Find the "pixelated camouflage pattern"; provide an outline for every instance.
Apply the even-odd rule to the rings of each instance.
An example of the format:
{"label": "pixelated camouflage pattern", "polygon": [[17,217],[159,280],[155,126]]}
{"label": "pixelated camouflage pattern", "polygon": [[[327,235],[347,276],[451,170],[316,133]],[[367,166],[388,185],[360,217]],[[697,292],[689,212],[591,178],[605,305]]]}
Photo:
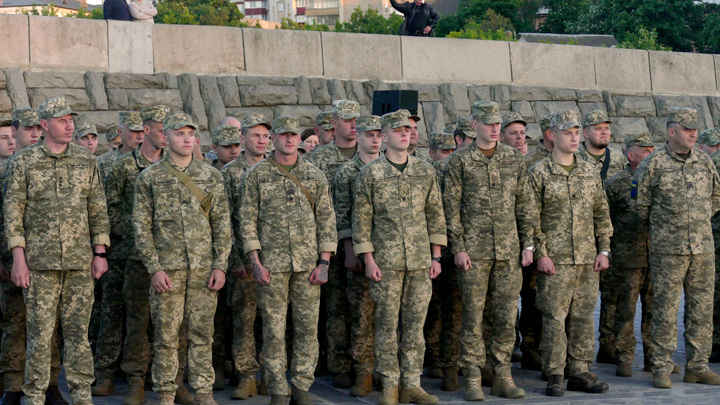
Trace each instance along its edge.
{"label": "pixelated camouflage pattern", "polygon": [[410,127],[411,125],[409,121],[409,112],[406,110],[399,110],[394,112],[388,113],[381,116],[381,127],[388,125],[393,129],[403,127],[405,126]]}
{"label": "pixelated camouflage pattern", "polygon": [[708,145],[713,146],[720,144],[720,133],[715,129],[707,129],[698,135],[697,140],[697,144],[700,145],[704,144]]}
{"label": "pixelated camouflage pattern", "polygon": [[[713,323],[714,327],[713,336],[713,345],[720,345],[720,214],[716,213],[712,218],[712,226],[715,245],[715,288],[713,314]],[[720,171],[720,150],[710,155],[712,161],[716,168]]]}
{"label": "pixelated camouflage pattern", "polygon": [[242,128],[250,128],[254,127],[258,125],[262,125],[266,126],[271,131],[273,127],[268,119],[262,114],[255,113],[247,115],[242,121],[241,124]]}
{"label": "pixelated camouflage pattern", "polygon": [[114,163],[122,154],[118,148],[116,149],[111,149],[96,158],[97,164],[100,172],[100,176],[104,184],[111,169]]}
{"label": "pixelated camouflage pattern", "polygon": [[491,101],[484,100],[480,100],[473,104],[471,108],[472,116],[479,119],[482,123],[487,124],[494,124],[503,122],[500,112],[500,108],[498,103]]}
{"label": "pixelated camouflage pattern", "polygon": [[225,146],[231,145],[240,144],[240,131],[237,127],[229,125],[222,125],[213,130],[212,135],[212,141],[214,145]]}
{"label": "pixelated camouflage pattern", "polygon": [[302,132],[299,126],[299,122],[297,118],[286,116],[275,117],[272,124],[274,134],[290,133],[299,134]]}
{"label": "pixelated camouflage pattern", "polygon": [[356,181],[361,170],[365,165],[357,153],[354,157],[340,167],[334,177],[333,195],[336,218],[336,224],[338,235],[338,240],[343,240],[352,237],[352,213]]}
{"label": "pixelated camouflage pattern", "polygon": [[109,142],[116,138],[119,134],[118,133],[118,126],[117,124],[113,124],[107,127],[105,135],[106,137],[106,141]]}
{"label": "pixelated camouflage pattern", "polygon": [[339,117],[346,120],[360,117],[360,106],[358,102],[350,100],[336,100],[332,102],[333,107],[332,114],[338,114]]}
{"label": "pixelated camouflage pattern", "polygon": [[459,116],[455,129],[463,131],[465,135],[472,138],[476,138],[476,132],[473,127],[472,122],[472,117]]}
{"label": "pixelated camouflage pattern", "polygon": [[677,123],[689,129],[696,129],[700,127],[697,115],[697,110],[692,108],[674,107],[669,107],[667,110],[667,123]]}
{"label": "pixelated camouflage pattern", "polygon": [[143,121],[141,113],[136,111],[123,111],[119,113],[119,119],[118,124],[126,127],[132,131],[143,131]]}
{"label": "pixelated camouflage pattern", "polygon": [[564,110],[556,113],[552,115],[551,120],[551,127],[555,127],[561,130],[567,130],[576,127],[581,127],[578,116],[577,112],[573,110]]}
{"label": "pixelated camouflage pattern", "polygon": [[540,128],[543,133],[549,129],[551,128],[551,123],[552,115],[554,114],[547,114],[543,116],[542,116],[539,121]]}
{"label": "pixelated camouflage pattern", "polygon": [[331,193],[334,186],[334,177],[341,166],[350,160],[350,159],[343,154],[337,146],[334,139],[329,144],[316,147],[307,159],[307,162],[315,166],[322,171],[331,187]]}
{"label": "pixelated camouflage pattern", "polygon": [[645,131],[641,133],[633,134],[628,135],[625,139],[625,150],[627,151],[630,147],[634,146],[649,147],[653,147],[654,143],[651,135]]}
{"label": "pixelated camouflage pattern", "polygon": [[38,116],[40,120],[44,119],[55,118],[64,116],[69,115],[77,115],[69,106],[67,99],[63,97],[52,97],[45,101],[41,105],[38,109]]}
{"label": "pixelated camouflage pattern", "polygon": [[240,211],[239,213],[241,179],[246,170],[251,166],[245,159],[243,153],[240,157],[227,164],[222,168],[221,172],[223,176],[224,185],[229,207],[233,232],[232,231],[233,239],[233,247],[229,257],[229,268],[233,269],[245,263],[245,256],[242,252],[242,246],[240,242]]}
{"label": "pixelated camouflage pattern", "polygon": [[380,121],[381,117],[376,115],[371,115],[367,116],[362,116],[357,119],[356,124],[356,128],[357,132],[362,132],[366,131],[379,130],[381,129],[381,123]]}
{"label": "pixelated camouflage pattern", "polygon": [[[619,151],[608,147],[610,154],[610,161],[606,179],[610,178],[618,173],[622,172],[627,167],[627,159],[624,154]],[[604,153],[598,160],[591,156],[585,147],[585,141],[579,147],[576,153],[578,160],[584,160],[594,166],[598,173],[600,173],[605,160],[607,157]]]}
{"label": "pixelated camouflage pattern", "polygon": [[430,146],[433,147],[444,150],[455,150],[456,146],[453,133],[436,132],[432,132],[430,138]]}
{"label": "pixelated camouflage pattern", "polygon": [[39,118],[37,110],[30,108],[20,108],[12,111],[12,121],[19,121],[21,125],[29,127],[32,126],[36,126],[40,125]]}
{"label": "pixelated camouflage pattern", "polygon": [[122,296],[124,277],[125,260],[112,258],[116,243],[121,243],[120,239],[111,236],[113,245],[108,256],[108,270],[101,279],[102,297],[100,304],[99,328],[96,343],[94,361],[95,376],[98,381],[112,380],[117,370],[116,366],[122,350],[123,334],[123,325],[125,317],[125,309]]}
{"label": "pixelated camouflage pattern", "polygon": [[601,123],[614,123],[608,116],[607,112],[602,110],[594,110],[589,112],[583,117],[582,124],[583,127],[587,127]]}
{"label": "pixelated camouflage pattern", "polygon": [[548,149],[544,144],[542,140],[540,140],[537,145],[534,151],[527,154],[525,158],[528,169],[530,168],[551,154],[551,150]]}
{"label": "pixelated camouflage pattern", "polygon": [[141,118],[143,122],[150,120],[161,123],[171,114],[170,108],[166,105],[156,105],[154,106],[146,107],[140,110]]}
{"label": "pixelated camouflage pattern", "polygon": [[521,123],[525,126],[527,126],[527,122],[523,119],[522,115],[516,112],[510,112],[501,118],[504,120],[502,121],[501,130],[503,130],[509,125],[513,123]]}
{"label": "pixelated camouflage pattern", "polygon": [[80,139],[88,135],[92,134],[97,136],[98,132],[95,125],[90,123],[80,123],[75,127],[74,136],[75,139]]}
{"label": "pixelated camouflage pattern", "polygon": [[198,127],[196,123],[195,123],[190,115],[182,113],[175,113],[177,114],[169,115],[163,122],[163,129],[166,130],[170,129],[175,130],[185,127],[190,127],[197,131]]}
{"label": "pixelated camouflage pattern", "polygon": [[326,111],[320,113],[316,115],[316,126],[320,127],[326,130],[332,129],[333,127],[332,120],[332,116],[333,112],[331,111]]}
{"label": "pixelated camouflage pattern", "polygon": [[613,254],[613,262],[622,263],[625,268],[648,268],[648,231],[646,222],[642,222],[637,212],[636,201],[632,196],[633,190],[633,178],[635,173],[628,165],[624,170],[607,180],[606,190],[609,208],[614,231],[611,243],[611,250]]}

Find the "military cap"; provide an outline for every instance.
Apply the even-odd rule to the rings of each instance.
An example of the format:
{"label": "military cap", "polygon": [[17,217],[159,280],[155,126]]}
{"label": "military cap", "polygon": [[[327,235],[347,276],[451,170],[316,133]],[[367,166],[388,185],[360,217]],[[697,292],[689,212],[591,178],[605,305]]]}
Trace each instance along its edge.
{"label": "military cap", "polygon": [[563,110],[553,115],[551,119],[551,126],[556,127],[561,130],[567,130],[576,127],[581,127],[579,121],[577,112],[573,110]]}
{"label": "military cap", "polygon": [[124,111],[119,113],[119,125],[123,125],[132,131],[143,131],[143,123],[142,116],[140,112],[130,111]]}
{"label": "military cap", "polygon": [[106,130],[106,140],[109,142],[116,138],[118,135],[118,125],[116,124],[111,124]]}
{"label": "military cap", "polygon": [[401,109],[397,111],[385,114],[381,118],[381,127],[388,125],[393,129],[405,126],[410,127],[411,125],[408,119],[409,117],[409,111]]}
{"label": "military cap", "polygon": [[62,117],[68,115],[78,115],[69,106],[67,100],[63,97],[52,97],[44,102],[38,109],[38,113],[39,119],[44,119]]}
{"label": "military cap", "polygon": [[365,131],[380,130],[381,128],[381,117],[374,115],[370,115],[368,116],[362,116],[357,119],[356,124],[356,130],[359,132]]}
{"label": "military cap", "polygon": [[547,114],[541,117],[539,122],[541,131],[544,132],[550,129],[551,127],[551,121],[553,114]]}
{"label": "military cap", "polygon": [[40,125],[39,118],[38,114],[36,110],[31,108],[21,108],[13,111],[12,114],[12,120],[17,121],[22,125],[27,127]]}
{"label": "military cap", "polygon": [[333,112],[331,111],[325,111],[327,112],[322,112],[316,115],[316,126],[320,127],[326,130],[332,129],[333,127],[332,120],[332,116]]}
{"label": "military cap", "polygon": [[649,147],[654,146],[653,140],[651,135],[646,132],[641,132],[643,133],[632,134],[626,137],[625,142],[625,150],[629,149],[630,147],[635,146]]}
{"label": "military cap", "polygon": [[263,114],[255,113],[247,115],[242,121],[240,125],[244,128],[250,128],[254,127],[258,125],[262,125],[266,126],[268,130],[272,130],[273,127]]}
{"label": "military cap", "polygon": [[491,124],[502,123],[502,117],[501,117],[499,104],[491,101],[482,100],[473,104],[472,109],[472,115],[478,119],[485,124]]}
{"label": "military cap", "polygon": [[602,110],[595,110],[586,114],[583,119],[582,124],[583,127],[587,127],[601,123],[611,123],[613,122],[608,116],[606,112]]}
{"label": "military cap", "polygon": [[454,140],[454,136],[452,133],[442,132],[432,132],[430,138],[430,146],[438,149],[447,150],[451,150],[457,148]]}
{"label": "military cap", "polygon": [[670,107],[667,111],[667,123],[677,123],[683,126],[688,129],[697,129],[700,125],[697,119],[697,111],[692,108]]}
{"label": "military cap", "polygon": [[517,122],[521,123],[525,126],[527,126],[527,123],[518,112],[508,112],[503,118],[502,127],[501,125],[501,130],[503,130],[510,124]]}
{"label": "military cap", "polygon": [[307,152],[307,151],[302,142],[301,141],[298,145],[297,150],[302,150],[303,152]]}
{"label": "military cap", "polygon": [[710,146],[714,146],[720,143],[720,132],[714,129],[707,129],[700,134],[697,139],[697,144],[705,144]]}
{"label": "military cap", "polygon": [[476,137],[476,132],[473,127],[471,117],[459,116],[457,122],[456,131],[462,131],[467,137],[474,138]]}
{"label": "military cap", "polygon": [[360,106],[358,102],[350,100],[334,100],[333,103],[333,113],[338,115],[341,119],[349,119],[356,118],[360,117]]}
{"label": "military cap", "polygon": [[212,133],[212,141],[214,145],[225,146],[231,145],[240,144],[240,131],[237,127],[229,125],[222,125],[214,129]]}
{"label": "military cap", "polygon": [[6,114],[2,113],[4,114],[0,114],[0,127],[10,126],[12,123],[12,117],[10,114]]}
{"label": "military cap", "polygon": [[171,114],[171,111],[169,107],[165,105],[154,105],[156,106],[146,107],[140,110],[141,117],[143,122],[150,120],[162,123],[167,116]]}
{"label": "military cap", "polygon": [[458,125],[456,123],[452,123],[446,125],[443,131],[444,132],[454,133],[457,128]]}
{"label": "military cap", "polygon": [[287,116],[281,116],[274,119],[272,125],[274,129],[273,132],[276,134],[280,134],[290,132],[298,135],[302,132],[299,127],[299,122],[296,118]]}
{"label": "military cap", "polygon": [[74,132],[74,138],[79,139],[88,135],[93,134],[97,136],[98,132],[95,125],[90,123],[82,123],[77,125]]}
{"label": "military cap", "polygon": [[171,129],[176,130],[185,127],[190,127],[196,130],[198,129],[197,125],[193,121],[191,116],[187,114],[183,113],[177,113],[168,116],[163,122],[163,129],[166,130]]}

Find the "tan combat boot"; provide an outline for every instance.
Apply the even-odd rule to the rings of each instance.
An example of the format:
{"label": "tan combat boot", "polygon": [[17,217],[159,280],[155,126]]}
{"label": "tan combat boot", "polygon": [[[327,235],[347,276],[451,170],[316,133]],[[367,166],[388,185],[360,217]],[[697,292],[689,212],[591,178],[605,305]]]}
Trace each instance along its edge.
{"label": "tan combat boot", "polygon": [[653,376],[653,387],[658,388],[671,388],[672,384],[671,382],[670,375],[668,374],[662,373],[658,373]]}
{"label": "tan combat boot", "polygon": [[446,367],[442,369],[443,375],[441,385],[441,390],[451,392],[457,391],[459,387],[458,378],[458,373],[459,369],[456,365],[455,367]]}
{"label": "tan combat boot", "polygon": [[439,398],[433,395],[428,394],[423,388],[418,386],[419,387],[404,388],[406,387],[401,388],[399,395],[399,401],[403,403],[411,403],[427,405],[439,403]]}
{"label": "tan combat boot", "polygon": [[495,376],[492,386],[491,391],[491,395],[505,397],[511,399],[523,398],[525,396],[525,392],[522,388],[518,388],[513,381],[512,377],[503,377]]}
{"label": "tan combat boot", "polygon": [[257,384],[255,380],[247,381],[248,382],[240,381],[236,389],[231,393],[230,398],[235,399],[244,400],[254,396],[257,396],[258,394]]}
{"label": "tan combat boot", "polygon": [[194,403],[194,396],[189,392],[184,384],[183,377],[183,373],[179,372],[176,378],[175,382],[177,386],[177,389],[175,393],[174,400],[177,403],[183,405],[189,405]]}
{"label": "tan combat boot", "polygon": [[91,388],[92,396],[108,396],[115,393],[114,383],[112,379],[105,379],[97,381],[96,385]]}
{"label": "tan combat boot", "polygon": [[698,383],[712,385],[720,385],[720,376],[708,368],[700,372],[693,372],[686,370],[683,381],[687,383]]}
{"label": "tan combat boot", "polygon": [[166,393],[159,393],[158,395],[159,399],[157,405],[174,405],[174,400],[175,396],[171,393],[170,393],[164,392]]}
{"label": "tan combat boot", "polygon": [[350,395],[354,397],[364,397],[368,395],[373,389],[372,378],[372,374],[366,375],[357,375],[355,384],[350,388]]}
{"label": "tan combat boot", "polygon": [[143,405],[146,401],[145,396],[144,383],[144,379],[141,377],[129,377],[128,382],[129,388],[127,393],[123,400],[123,405]]}
{"label": "tan combat boot", "polygon": [[196,393],[194,397],[193,405],[217,405],[217,404],[214,399],[212,393]]}
{"label": "tan combat boot", "polygon": [[485,399],[484,394],[482,390],[482,382],[481,378],[475,377],[466,377],[465,397],[464,395],[465,401],[482,401]]}
{"label": "tan combat boot", "polygon": [[394,405],[398,404],[399,395],[398,392],[398,387],[383,387],[382,395],[378,401],[378,405]]}

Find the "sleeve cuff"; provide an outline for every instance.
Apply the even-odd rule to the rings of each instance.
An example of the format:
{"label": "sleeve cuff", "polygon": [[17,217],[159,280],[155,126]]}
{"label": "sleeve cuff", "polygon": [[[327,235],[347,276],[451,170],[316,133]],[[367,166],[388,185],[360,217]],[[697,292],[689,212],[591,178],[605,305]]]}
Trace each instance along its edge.
{"label": "sleeve cuff", "polygon": [[337,243],[333,242],[323,242],[319,244],[319,252],[329,252],[333,254],[335,254],[337,249]]}
{"label": "sleeve cuff", "polygon": [[429,240],[431,244],[443,246],[447,246],[447,236],[442,234],[433,234],[429,235]]}
{"label": "sleeve cuff", "polygon": [[8,240],[8,250],[10,250],[15,247],[19,247],[24,248],[26,247],[26,242],[24,237],[20,236],[11,236]]}
{"label": "sleeve cuff", "polygon": [[151,275],[163,270],[164,269],[160,266],[159,262],[155,262],[148,266],[147,265],[147,269],[148,271]]}
{"label": "sleeve cuff", "polygon": [[228,268],[228,261],[226,260],[215,260],[217,261],[213,261],[212,271],[217,269],[222,271],[226,273]]}
{"label": "sleeve cuff", "polygon": [[337,232],[338,236],[338,240],[340,240],[347,239],[352,237],[352,229],[348,228],[349,229],[344,229],[340,230]]}
{"label": "sleeve cuff", "polygon": [[601,251],[611,251],[610,246],[610,241],[607,239],[603,238],[603,239],[598,241],[598,250]]}
{"label": "sleeve cuff", "polygon": [[370,242],[362,242],[364,243],[354,244],[353,249],[355,254],[357,255],[361,255],[361,254],[374,252],[374,247],[372,243]]}
{"label": "sleeve cuff", "polygon": [[256,250],[260,251],[261,249],[261,245],[259,241],[257,240],[249,240],[243,244],[243,252],[245,255],[250,252],[254,250]]}
{"label": "sleeve cuff", "polygon": [[106,247],[110,247],[111,243],[110,244],[110,239],[108,234],[101,234],[93,236],[92,240],[92,244],[95,245],[105,245]]}

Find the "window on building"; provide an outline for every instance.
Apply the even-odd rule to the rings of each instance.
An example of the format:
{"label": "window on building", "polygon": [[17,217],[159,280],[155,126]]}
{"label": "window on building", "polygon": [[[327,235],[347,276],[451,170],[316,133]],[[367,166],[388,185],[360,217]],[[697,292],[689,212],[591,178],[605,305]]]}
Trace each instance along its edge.
{"label": "window on building", "polygon": [[306,0],[297,0],[297,6],[298,8],[302,8],[306,7]]}
{"label": "window on building", "polygon": [[281,2],[279,2],[278,5],[278,11],[282,12],[285,11],[285,3]]}
{"label": "window on building", "polygon": [[310,3],[310,7],[308,8],[315,9],[322,9],[339,8],[339,1],[337,0],[311,0]]}
{"label": "window on building", "polygon": [[246,9],[257,8],[267,8],[266,3],[267,5],[266,1],[250,1],[245,3],[245,7]]}
{"label": "window on building", "polygon": [[338,21],[338,15],[326,15],[322,16],[316,16],[315,19],[315,23],[319,25],[336,25]]}
{"label": "window on building", "polygon": [[245,11],[245,4],[243,3],[237,3],[237,6],[240,12],[244,13]]}

